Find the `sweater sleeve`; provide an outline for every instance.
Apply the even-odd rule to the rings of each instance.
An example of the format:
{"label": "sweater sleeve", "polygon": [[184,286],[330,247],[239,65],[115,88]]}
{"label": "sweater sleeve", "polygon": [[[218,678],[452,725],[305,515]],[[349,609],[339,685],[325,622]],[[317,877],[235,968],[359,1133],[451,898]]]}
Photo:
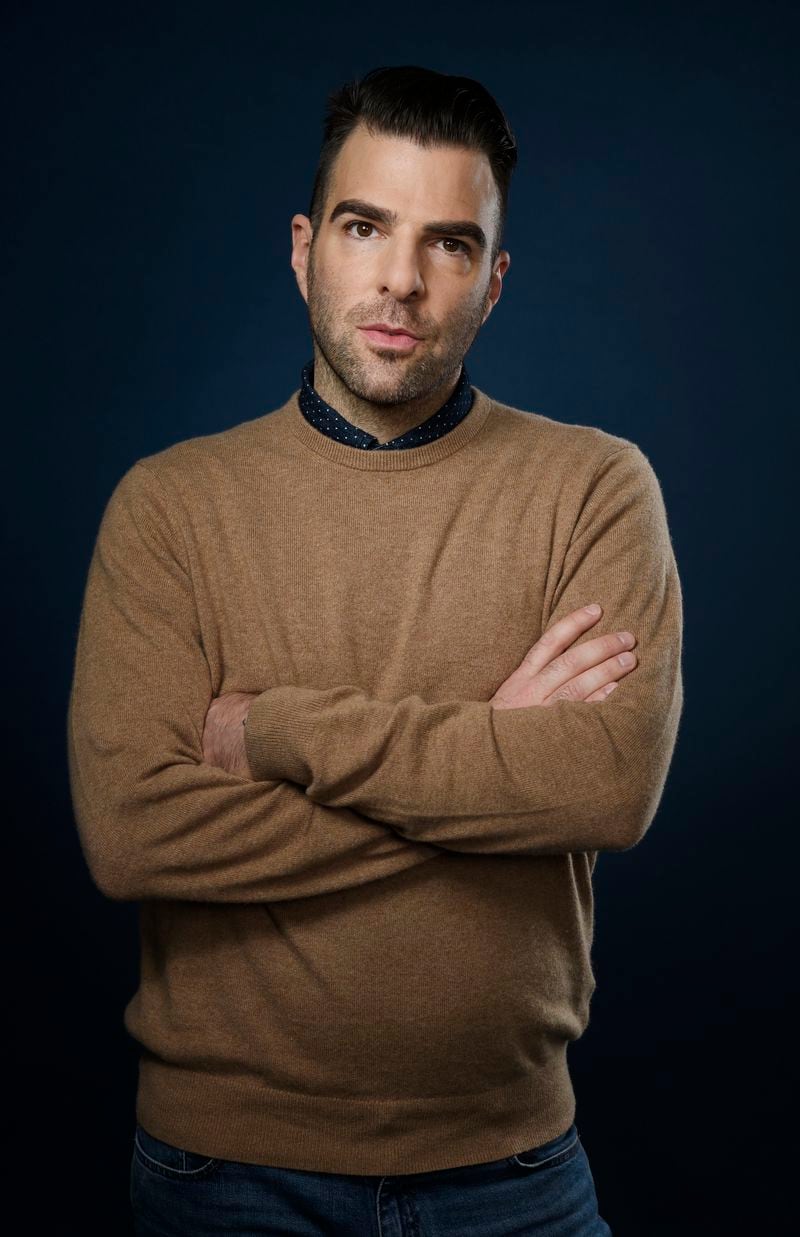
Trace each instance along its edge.
{"label": "sweater sleeve", "polygon": [[71,794],[82,850],[94,882],[103,894],[115,900],[171,899],[211,902],[279,901],[356,887],[409,868],[442,854],[439,848],[403,839],[396,831],[347,809],[315,805],[298,786],[279,780],[251,780],[203,762],[201,733],[212,696],[210,668],[205,657],[189,571],[181,560],[184,544],[171,522],[165,491],[151,469],[137,461],[119,482],[105,508],[91,559],[80,618],[67,719],[67,747]]}
{"label": "sweater sleeve", "polygon": [[659,482],[645,454],[633,443],[606,456],[593,477],[570,538],[542,629],[595,598],[603,605],[603,616],[576,643],[626,628],[636,635],[638,663],[605,701],[561,700],[546,707],[495,710],[487,701],[458,700],[430,703],[415,693],[395,702],[372,698],[355,684],[322,689],[288,685],[272,687],[253,700],[246,729],[248,761],[255,777],[286,777],[304,786],[315,803],[350,808],[393,827],[405,837],[456,851],[507,854],[533,854],[628,849],[641,839],[656,814],[670,765],[682,710],[682,593]]}

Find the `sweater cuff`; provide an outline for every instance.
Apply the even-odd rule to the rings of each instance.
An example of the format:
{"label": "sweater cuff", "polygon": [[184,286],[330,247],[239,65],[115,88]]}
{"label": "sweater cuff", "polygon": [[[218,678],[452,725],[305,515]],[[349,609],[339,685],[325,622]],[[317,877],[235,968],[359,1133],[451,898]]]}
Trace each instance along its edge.
{"label": "sweater cuff", "polygon": [[304,756],[312,731],[315,706],[319,707],[319,694],[317,689],[288,685],[270,688],[253,699],[244,727],[246,756],[253,780],[287,780],[306,786],[313,780],[313,774]]}

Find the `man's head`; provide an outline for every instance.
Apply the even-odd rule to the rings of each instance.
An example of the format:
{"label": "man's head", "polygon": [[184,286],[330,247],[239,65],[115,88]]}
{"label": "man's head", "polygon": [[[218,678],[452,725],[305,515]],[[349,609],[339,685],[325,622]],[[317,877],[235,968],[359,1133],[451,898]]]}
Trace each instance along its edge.
{"label": "man's head", "polygon": [[[422,400],[455,381],[466,353],[497,300],[511,257],[501,247],[511,174],[516,162],[516,143],[500,108],[483,86],[469,78],[446,75],[415,66],[379,68],[329,96],[323,144],[308,216],[294,215],[292,265],[307,305],[315,347],[341,382],[356,397],[374,404],[401,404]],[[374,323],[407,329],[420,339],[411,349],[390,348],[383,337],[365,334],[363,327]]]}

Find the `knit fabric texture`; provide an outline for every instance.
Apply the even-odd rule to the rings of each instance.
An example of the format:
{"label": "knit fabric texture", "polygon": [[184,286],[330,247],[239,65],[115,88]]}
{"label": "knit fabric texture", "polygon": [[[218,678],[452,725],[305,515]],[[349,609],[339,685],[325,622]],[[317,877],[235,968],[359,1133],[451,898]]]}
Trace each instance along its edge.
{"label": "knit fabric texture", "polygon": [[[405,450],[365,450],[320,431],[302,413],[297,390],[280,408],[221,432],[190,438],[135,461],[117,482],[102,513],[81,609],[67,721],[70,784],[80,842],[92,879],[105,897],[140,903],[142,975],[122,1017],[141,1054],[135,1116],[152,1135],[199,1154],[278,1167],[347,1174],[405,1174],[465,1166],[512,1155],[563,1133],[576,1115],[566,1049],[587,1029],[592,992],[593,874],[599,853],[634,848],[654,821],[671,762],[683,705],[681,588],[660,485],[649,459],[634,442],[589,425],[564,423],[499,402],[473,386],[469,412],[445,434]],[[636,634],[638,663],[606,700],[495,710],[489,699],[556,620],[595,600],[605,612],[575,643],[626,628]],[[232,691],[256,692],[244,732],[251,779],[203,761],[203,725],[212,698]]]}

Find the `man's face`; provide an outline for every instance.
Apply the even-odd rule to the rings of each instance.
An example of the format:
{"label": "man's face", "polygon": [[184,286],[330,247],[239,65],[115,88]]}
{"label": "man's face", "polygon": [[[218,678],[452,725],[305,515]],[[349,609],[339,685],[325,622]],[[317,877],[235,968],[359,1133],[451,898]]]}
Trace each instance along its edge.
{"label": "man's face", "polygon": [[[511,260],[503,251],[490,268],[490,251],[496,228],[497,193],[488,158],[482,153],[454,146],[424,149],[409,139],[371,135],[359,125],[346,141],[335,163],[320,223],[309,247],[310,220],[295,215],[292,263],[308,307],[312,336],[330,367],[356,396],[376,404],[404,403],[430,394],[452,379],[499,294],[502,276]],[[366,334],[362,327],[375,322],[406,329],[422,338],[411,347],[391,348],[384,337]],[[437,225],[465,220],[483,231],[485,248],[474,238]],[[393,220],[375,219],[371,207],[394,214]]]}

